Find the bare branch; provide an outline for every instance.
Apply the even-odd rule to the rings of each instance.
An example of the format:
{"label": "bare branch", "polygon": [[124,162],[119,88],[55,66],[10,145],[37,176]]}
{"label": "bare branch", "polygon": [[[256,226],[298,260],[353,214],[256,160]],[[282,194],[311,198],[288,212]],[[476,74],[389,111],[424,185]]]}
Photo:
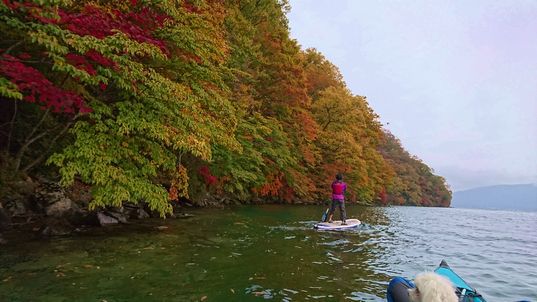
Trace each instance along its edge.
{"label": "bare branch", "polygon": [[54,145],[57,140],[64,135],[73,123],[74,119],[70,121],[69,121],[59,133],[49,142],[47,150],[41,153],[41,155],[22,169],[23,172],[26,173],[35,166],[43,161]]}
{"label": "bare branch", "polygon": [[18,171],[19,170],[23,155],[30,144],[31,144],[42,137],[49,133],[50,130],[46,131],[45,131],[34,137],[32,137],[37,130],[41,125],[45,119],[47,117],[50,110],[50,106],[42,116],[40,120],[35,126],[32,130],[31,132],[26,138],[23,144],[18,151],[15,157],[14,171]]}
{"label": "bare branch", "polygon": [[42,116],[40,120],[32,130],[32,132],[27,136],[26,141],[28,141],[30,139],[40,126],[48,115],[48,114],[50,111],[50,107],[49,107]]}
{"label": "bare branch", "polygon": [[8,139],[7,144],[7,151],[9,154],[11,147],[11,143],[12,135],[14,127],[14,124],[17,112],[17,107],[18,101],[14,101],[14,110],[12,118],[10,124]]}
{"label": "bare branch", "polygon": [[9,54],[9,52],[15,48],[16,47],[23,43],[23,40],[21,40],[19,41],[8,48],[4,51],[4,55]]}

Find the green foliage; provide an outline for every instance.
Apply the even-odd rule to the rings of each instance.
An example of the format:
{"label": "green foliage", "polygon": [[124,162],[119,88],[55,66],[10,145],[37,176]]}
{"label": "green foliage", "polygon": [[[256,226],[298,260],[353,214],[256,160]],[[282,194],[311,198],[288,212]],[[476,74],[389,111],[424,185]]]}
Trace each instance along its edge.
{"label": "green foliage", "polygon": [[[364,98],[350,93],[338,69],[314,49],[303,50],[289,35],[289,27],[285,14],[288,9],[287,1],[165,1],[106,2],[104,1],[36,1],[30,7],[27,2],[5,1],[0,3],[0,29],[5,39],[0,42],[0,49],[10,56],[0,57],[0,106],[10,113],[0,116],[4,128],[0,140],[14,142],[3,151],[20,162],[23,171],[29,171],[38,164],[31,158],[39,151],[44,158],[53,153],[47,161],[59,170],[64,186],[80,180],[92,187],[93,200],[90,207],[120,206],[124,201],[145,202],[163,215],[171,211],[170,202],[185,197],[199,203],[208,195],[242,200],[299,201],[315,201],[329,197],[329,185],[336,172],[344,172],[349,186],[351,200],[367,204],[377,202],[380,194],[387,193],[394,200],[404,199],[406,203],[435,203],[438,198],[446,205],[445,182],[432,174],[424,164],[410,176],[402,172],[416,166],[411,156],[400,150],[395,153],[387,151],[387,141],[377,117]],[[44,77],[39,86],[27,78],[15,78],[11,70],[16,67]],[[63,97],[41,98],[46,88],[58,95],[67,95],[84,102],[73,110]],[[26,109],[37,101],[47,112]],[[14,101],[26,104],[24,108],[13,107]]]}
{"label": "green foliage", "polygon": [[[125,201],[147,201],[152,209],[164,214],[169,212],[168,193],[156,177],[163,173],[172,177],[180,164],[180,154],[188,153],[203,160],[211,160],[213,145],[233,151],[241,148],[233,134],[237,123],[232,105],[226,97],[226,92],[221,77],[226,72],[218,65],[225,59],[225,45],[222,41],[218,25],[206,14],[193,14],[177,4],[158,2],[146,4],[158,14],[160,9],[166,8],[166,23],[154,32],[155,38],[165,41],[169,54],[157,43],[141,42],[128,33],[117,30],[114,34],[104,37],[79,34],[54,23],[29,22],[21,15],[9,18],[3,25],[20,30],[19,40],[44,52],[43,61],[51,64],[46,73],[66,79],[62,82],[84,96],[93,111],[88,114],[79,114],[70,132],[74,142],[51,157],[48,162],[59,166],[63,184],[69,185],[78,177],[93,187],[92,208],[110,205],[119,206]],[[2,95],[13,98],[20,98],[14,86],[2,78]],[[83,65],[93,51],[103,63],[92,66]],[[66,5],[62,3],[59,8],[66,13],[76,13],[79,8]],[[198,58],[194,63],[188,56],[191,52]],[[72,58],[83,62],[73,65]],[[183,39],[186,27],[189,39]],[[106,7],[95,8],[105,11]]]}
{"label": "green foliage", "polygon": [[18,90],[16,85],[11,82],[3,77],[0,77],[0,95],[4,97],[13,99],[18,100],[22,100],[23,96]]}

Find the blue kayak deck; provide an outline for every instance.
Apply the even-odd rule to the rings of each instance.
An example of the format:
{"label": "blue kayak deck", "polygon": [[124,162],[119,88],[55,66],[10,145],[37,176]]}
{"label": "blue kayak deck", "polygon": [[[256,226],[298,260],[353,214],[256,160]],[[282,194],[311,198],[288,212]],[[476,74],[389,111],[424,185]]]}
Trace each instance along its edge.
{"label": "blue kayak deck", "polygon": [[460,301],[464,301],[487,302],[482,296],[478,294],[476,290],[473,288],[450,268],[444,260],[443,260],[439,266],[434,272],[445,277],[449,279],[461,294],[466,297]]}

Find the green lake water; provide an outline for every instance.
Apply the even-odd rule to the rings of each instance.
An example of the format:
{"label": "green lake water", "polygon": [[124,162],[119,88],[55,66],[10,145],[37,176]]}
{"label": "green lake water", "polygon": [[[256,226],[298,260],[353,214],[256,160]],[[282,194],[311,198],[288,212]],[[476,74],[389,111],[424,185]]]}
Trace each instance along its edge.
{"label": "green lake water", "polygon": [[189,211],[195,216],[187,219],[149,220],[130,225],[88,230],[74,236],[46,240],[15,238],[8,246],[0,246],[0,301],[263,301],[385,301],[386,285],[393,276],[414,277],[417,273],[434,269],[443,258],[489,301],[537,300],[537,213],[458,209],[397,207],[383,208],[348,206],[348,216],[362,220],[364,225],[352,231],[340,232],[315,231],[312,226],[319,219],[324,208],[320,206],[248,206],[225,209],[197,209]]}

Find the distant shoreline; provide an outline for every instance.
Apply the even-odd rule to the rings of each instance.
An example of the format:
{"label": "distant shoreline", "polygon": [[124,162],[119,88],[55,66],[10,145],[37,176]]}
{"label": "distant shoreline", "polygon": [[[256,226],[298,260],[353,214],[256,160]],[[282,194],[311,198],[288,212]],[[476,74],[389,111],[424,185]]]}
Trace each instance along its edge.
{"label": "distant shoreline", "polygon": [[537,185],[533,184],[516,184],[512,185],[498,185],[475,188],[467,190],[454,192],[451,206],[455,208],[466,208],[489,209],[505,210],[524,211],[537,211]]}

